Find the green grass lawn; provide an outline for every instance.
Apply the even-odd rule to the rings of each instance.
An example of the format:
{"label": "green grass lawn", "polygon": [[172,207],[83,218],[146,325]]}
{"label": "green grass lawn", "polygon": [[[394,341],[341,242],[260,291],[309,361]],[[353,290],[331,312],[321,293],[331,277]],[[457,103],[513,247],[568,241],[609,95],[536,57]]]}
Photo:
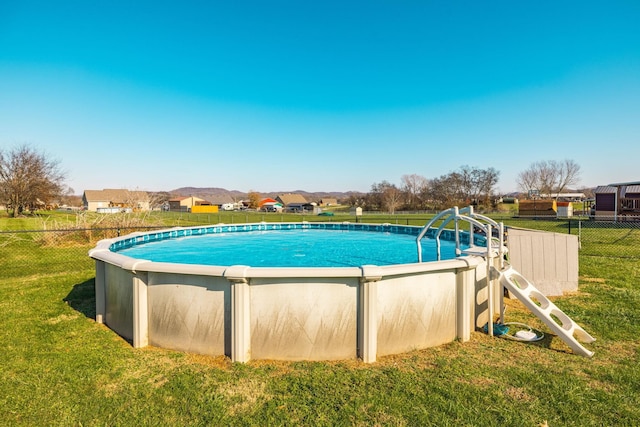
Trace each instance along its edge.
{"label": "green grass lawn", "polygon": [[[575,294],[553,298],[554,303],[598,340],[586,346],[596,352],[592,359],[577,356],[517,301],[507,300],[507,321],[524,322],[545,332],[545,339],[529,345],[473,332],[471,341],[381,358],[371,365],[355,360],[336,362],[293,362],[255,361],[239,365],[228,360],[149,347],[137,350],[105,326],[95,322],[94,269],[86,253],[95,243],[76,236],[48,243],[29,234],[0,234],[1,269],[0,297],[0,425],[15,426],[245,425],[250,426],[280,425],[503,426],[537,426],[547,420],[549,426],[634,426],[640,419],[640,351],[637,338],[640,333],[640,266],[637,260],[595,255],[595,249],[587,248],[589,255],[580,254],[580,289]],[[0,230],[36,229],[43,224],[60,226],[66,222],[62,215],[18,222],[0,217]],[[602,237],[617,244],[620,251],[637,243],[636,238],[612,238]],[[161,220],[190,226],[196,220],[183,217]],[[207,222],[245,222],[236,216]],[[66,225],[78,223],[69,215]],[[414,219],[401,217],[399,223]]]}

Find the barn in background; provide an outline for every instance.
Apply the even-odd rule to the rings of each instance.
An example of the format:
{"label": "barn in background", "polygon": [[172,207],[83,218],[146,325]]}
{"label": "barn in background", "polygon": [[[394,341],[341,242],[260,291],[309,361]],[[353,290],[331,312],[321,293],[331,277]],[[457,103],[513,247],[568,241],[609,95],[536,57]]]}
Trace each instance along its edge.
{"label": "barn in background", "polygon": [[594,219],[599,220],[627,221],[630,220],[640,220],[640,182],[611,184],[597,187],[595,191],[595,206]]}

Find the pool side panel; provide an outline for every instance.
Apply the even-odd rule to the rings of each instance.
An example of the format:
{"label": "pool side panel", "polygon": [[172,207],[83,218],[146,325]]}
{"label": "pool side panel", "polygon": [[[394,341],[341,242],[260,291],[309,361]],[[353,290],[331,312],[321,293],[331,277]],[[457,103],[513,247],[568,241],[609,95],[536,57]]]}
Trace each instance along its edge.
{"label": "pool side panel", "polygon": [[149,302],[149,344],[159,347],[215,356],[226,355],[230,356],[231,337],[230,332],[230,286],[228,281],[220,277],[153,272],[149,274],[148,298]]}
{"label": "pool side panel", "polygon": [[357,358],[357,303],[358,279],[297,279],[281,278],[276,280],[270,279],[252,279],[250,287],[251,297],[251,337],[250,346],[252,359],[306,360],[340,360]]}
{"label": "pool side panel", "polygon": [[456,271],[441,271],[382,279],[378,284],[378,296],[377,300],[378,316],[377,355],[383,356],[436,346],[453,341],[456,337],[456,310],[457,282]]}
{"label": "pool side panel", "polygon": [[133,315],[134,309],[133,305],[134,301],[133,296],[133,281],[135,276],[132,272],[110,264],[105,264],[105,311],[104,322],[114,331],[126,339],[132,341],[133,339]]}

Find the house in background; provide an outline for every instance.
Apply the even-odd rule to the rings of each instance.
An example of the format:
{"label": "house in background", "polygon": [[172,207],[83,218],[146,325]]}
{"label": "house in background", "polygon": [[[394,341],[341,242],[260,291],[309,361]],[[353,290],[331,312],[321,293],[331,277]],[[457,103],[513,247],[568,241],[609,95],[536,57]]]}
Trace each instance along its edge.
{"label": "house in background", "polygon": [[595,204],[594,219],[599,220],[611,220],[615,221],[640,220],[640,182],[630,182],[628,183],[620,183],[598,186],[595,191]]}
{"label": "house in background", "polygon": [[176,212],[191,212],[193,207],[206,206],[213,206],[212,203],[201,198],[193,196],[182,196],[173,198],[168,201],[169,205],[169,210]]}
{"label": "house in background", "polygon": [[232,210],[239,209],[239,205],[234,199],[231,195],[222,194],[220,195],[216,195],[210,200],[212,205],[217,206],[219,210],[228,211]]}
{"label": "house in background", "polygon": [[148,193],[144,191],[133,191],[125,189],[105,189],[101,190],[85,190],[82,198],[83,208],[88,211],[111,213],[125,211],[146,211],[150,209],[150,197]]}
{"label": "house in background", "polygon": [[258,204],[258,209],[262,211],[271,212],[281,212],[283,207],[283,206],[280,202],[275,199],[269,198],[263,198]]}
{"label": "house in background", "polygon": [[291,211],[298,211],[309,210],[313,209],[313,205],[312,207],[303,195],[295,193],[288,193],[286,194],[282,194],[277,196],[275,200],[283,206],[286,210]]}

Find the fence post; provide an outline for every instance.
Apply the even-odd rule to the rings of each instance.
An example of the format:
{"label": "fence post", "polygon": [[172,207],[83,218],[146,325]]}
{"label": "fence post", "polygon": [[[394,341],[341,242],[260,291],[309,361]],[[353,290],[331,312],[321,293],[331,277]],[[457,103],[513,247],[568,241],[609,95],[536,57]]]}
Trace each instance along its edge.
{"label": "fence post", "polygon": [[578,220],[578,248],[580,251],[581,247],[581,220]]}

